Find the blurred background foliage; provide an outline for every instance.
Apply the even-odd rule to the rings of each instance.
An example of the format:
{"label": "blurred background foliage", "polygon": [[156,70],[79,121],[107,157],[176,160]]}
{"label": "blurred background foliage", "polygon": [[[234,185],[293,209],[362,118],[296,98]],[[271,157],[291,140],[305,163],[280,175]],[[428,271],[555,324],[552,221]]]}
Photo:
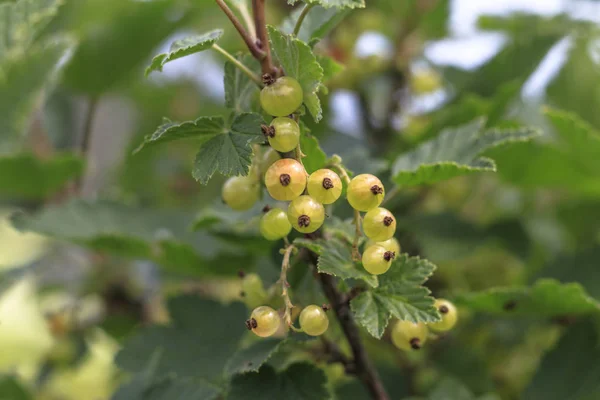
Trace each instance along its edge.
{"label": "blurred background foliage", "polygon": [[[307,126],[328,155],[340,154],[352,171],[382,172],[392,188],[388,164],[446,129],[483,117],[487,128],[536,126],[542,134],[534,141],[486,150],[485,155],[497,161],[498,173],[470,174],[434,184],[401,188],[388,206],[399,219],[398,237],[404,252],[429,258],[439,268],[428,284],[434,295],[457,301],[462,319],[456,330],[415,356],[390,351],[390,343],[363,336],[393,399],[600,399],[598,325],[600,286],[600,5],[594,1],[499,1],[474,23],[463,17],[481,2],[474,0],[367,0],[367,9],[335,14],[329,32],[314,50],[344,68],[327,82],[323,122]],[[190,173],[196,146],[190,141],[133,154],[145,135],[152,133],[164,117],[181,122],[203,115],[224,115],[222,58],[210,51],[170,63],[163,72],[144,77],[143,71],[152,57],[186,34],[226,28],[220,45],[233,53],[245,48],[214,2],[206,0],[42,0],[28,2],[43,11],[28,21],[26,13],[7,15],[9,1],[0,2],[0,277],[0,399],[93,399],[108,399],[125,376],[112,360],[120,347],[140,326],[168,319],[162,300],[176,293],[199,293],[226,303],[239,300],[238,270],[257,271],[268,286],[278,279],[279,248],[256,235],[260,207],[243,214],[231,213],[219,203],[222,176],[212,179],[206,187],[195,182]],[[366,399],[362,387],[339,371],[339,367],[322,365],[339,399]],[[290,279],[300,305],[322,298],[305,268],[294,267]],[[268,21],[278,26],[292,9],[284,0],[269,0]],[[199,309],[193,318],[217,325],[228,309]],[[283,350],[272,360],[276,366],[310,357],[310,349],[295,353]],[[189,368],[209,368],[210,359],[197,359]],[[118,364],[127,371],[139,371],[133,360]],[[80,183],[82,199],[72,199],[76,183]],[[220,331],[237,330],[225,321]],[[21,234],[15,227],[38,232]],[[331,338],[342,337],[335,326]],[[587,306],[568,306],[582,300]]]}

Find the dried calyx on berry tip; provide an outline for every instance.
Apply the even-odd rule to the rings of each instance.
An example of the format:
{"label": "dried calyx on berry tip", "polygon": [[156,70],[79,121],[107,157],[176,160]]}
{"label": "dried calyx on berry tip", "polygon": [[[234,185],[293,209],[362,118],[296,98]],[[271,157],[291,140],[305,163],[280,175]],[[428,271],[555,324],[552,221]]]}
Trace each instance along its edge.
{"label": "dried calyx on berry tip", "polygon": [[257,322],[255,318],[252,318],[245,321],[245,324],[248,330],[256,329],[258,326]]}
{"label": "dried calyx on berry tip", "polygon": [[411,346],[412,349],[417,350],[421,349],[421,343],[420,339],[416,338],[412,338],[409,342]]}
{"label": "dried calyx on berry tip", "polygon": [[439,307],[439,312],[443,314],[447,314],[449,311],[448,307],[445,305],[443,305]]}
{"label": "dried calyx on berry tip", "polygon": [[268,204],[264,206],[262,210],[263,213],[266,213],[272,209]]}
{"label": "dried calyx on berry tip", "polygon": [[308,227],[310,224],[310,217],[307,215],[302,215],[298,217],[298,226],[303,227]]}
{"label": "dried calyx on berry tip", "polygon": [[240,297],[244,298],[246,295],[247,294],[243,291],[240,292]]}
{"label": "dried calyx on berry tip", "polygon": [[246,275],[246,274],[244,270],[240,270],[238,271],[238,275],[240,278],[244,278]]}
{"label": "dried calyx on berry tip", "polygon": [[394,221],[393,217],[387,216],[383,218],[383,224],[386,226],[390,226]]}
{"label": "dried calyx on berry tip", "polygon": [[262,81],[264,85],[268,86],[273,84],[274,82],[275,84],[275,78],[270,74],[267,73],[262,75]]}
{"label": "dried calyx on berry tip", "polygon": [[333,182],[329,177],[325,177],[323,180],[322,184],[323,188],[324,188],[327,190],[334,188],[334,186]]}
{"label": "dried calyx on berry tip", "polygon": [[329,304],[323,304],[322,307],[323,310],[326,311],[330,310],[331,309],[331,305]]}
{"label": "dried calyx on berry tip", "polygon": [[383,194],[383,188],[381,186],[377,185],[373,185],[372,187],[371,185],[370,191],[375,195],[379,194]]}
{"label": "dried calyx on berry tip", "polygon": [[290,184],[291,180],[291,176],[288,174],[281,174],[280,177],[280,181],[281,185],[286,186],[287,186]]}
{"label": "dried calyx on berry tip", "polygon": [[384,257],[385,261],[389,261],[394,259],[395,257],[395,252],[391,251],[387,251],[384,253]]}
{"label": "dried calyx on berry tip", "polygon": [[261,126],[261,130],[264,136],[272,138],[275,137],[275,127],[262,124]]}

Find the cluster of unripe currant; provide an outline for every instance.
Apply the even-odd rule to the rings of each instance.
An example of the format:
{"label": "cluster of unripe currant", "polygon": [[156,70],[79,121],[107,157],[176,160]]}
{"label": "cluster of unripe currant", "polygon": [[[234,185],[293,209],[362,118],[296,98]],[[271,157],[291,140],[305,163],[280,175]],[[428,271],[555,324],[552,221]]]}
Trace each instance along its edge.
{"label": "cluster of unripe currant", "polygon": [[[355,259],[360,258],[366,271],[377,276],[388,271],[400,249],[398,241],[393,237],[396,230],[396,219],[390,211],[380,206],[385,196],[385,189],[380,179],[370,174],[360,174],[351,179],[340,160],[331,161],[330,168],[319,169],[308,175],[302,162],[302,153],[299,147],[300,129],[294,114],[304,101],[301,85],[293,78],[285,76],[275,79],[266,73],[263,77],[264,87],[260,94],[260,102],[263,110],[274,118],[269,125],[262,125],[262,131],[270,146],[246,177],[234,177],[227,180],[223,187],[222,196],[225,203],[235,210],[248,210],[260,199],[261,180],[274,200],[290,202],[286,211],[280,208],[266,208],[260,223],[260,233],[268,240],[286,239],[292,229],[305,234],[316,232],[325,222],[325,205],[336,202],[342,194],[343,188],[342,178],[347,187],[346,192],[347,201],[355,211],[355,222],[358,234],[361,220],[363,233],[369,239],[361,258],[357,252],[357,242],[354,243]],[[281,318],[273,308],[265,306],[255,308],[246,323],[249,330],[262,337],[272,336],[279,328]],[[311,305],[302,310],[299,318],[302,331],[310,335],[316,336],[326,332],[329,322],[323,306]],[[427,327],[420,325],[408,326],[402,332],[409,335],[414,343],[424,343],[427,333]],[[286,304],[286,314],[288,323],[292,329],[288,306]],[[281,154],[291,154],[293,158],[281,158]],[[362,219],[359,212],[366,212]],[[283,296],[287,296],[286,288]]]}

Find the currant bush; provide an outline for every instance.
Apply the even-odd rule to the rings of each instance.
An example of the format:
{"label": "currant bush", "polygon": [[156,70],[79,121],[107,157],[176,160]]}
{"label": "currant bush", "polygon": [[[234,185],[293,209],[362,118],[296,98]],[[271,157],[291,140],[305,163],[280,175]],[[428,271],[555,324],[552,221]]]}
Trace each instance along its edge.
{"label": "currant bush", "polygon": [[265,184],[268,191],[272,198],[281,201],[289,201],[295,199],[303,193],[306,187],[307,181],[307,175],[305,170],[301,163],[293,159],[286,158],[274,162],[268,169],[265,175]]}
{"label": "currant bush", "polygon": [[324,204],[333,204],[341,195],[343,186],[342,185],[342,181],[336,173],[329,169],[321,169],[312,173],[308,178],[307,191],[314,199]]}
{"label": "currant bush", "polygon": [[392,328],[391,336],[393,344],[399,349],[407,351],[420,350],[427,340],[428,334],[428,329],[426,325],[422,323],[415,323],[408,321],[400,320]]}
{"label": "currant bush", "polygon": [[329,324],[329,320],[327,314],[322,306],[310,305],[305,307],[300,314],[299,320],[302,330],[307,334],[311,336],[319,336],[326,332],[328,328]]}
{"label": "currant bush", "polygon": [[278,313],[272,308],[268,306],[259,306],[253,310],[250,317],[246,322],[246,327],[259,337],[269,337],[276,333],[280,326],[281,319]]}
{"label": "currant bush", "polygon": [[269,74],[263,77],[263,82],[266,86],[262,90],[260,94],[260,102],[263,109],[269,114],[277,117],[281,117],[289,115],[293,113],[299,108],[303,101],[303,90],[297,80],[291,77],[284,76],[274,80]]}
{"label": "currant bush", "polygon": [[443,299],[437,299],[435,302],[435,306],[438,310],[441,316],[442,320],[438,322],[428,324],[429,328],[437,332],[445,332],[451,330],[455,326],[457,322],[458,316],[457,310],[453,303],[447,300]]}

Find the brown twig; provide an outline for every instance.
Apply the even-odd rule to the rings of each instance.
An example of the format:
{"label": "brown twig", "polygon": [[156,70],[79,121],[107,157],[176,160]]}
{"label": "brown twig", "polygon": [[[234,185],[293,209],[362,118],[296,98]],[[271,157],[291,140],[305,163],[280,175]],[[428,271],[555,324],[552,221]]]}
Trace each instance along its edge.
{"label": "brown twig", "polygon": [[263,74],[270,74],[276,77],[279,73],[278,69],[273,65],[272,60],[266,25],[265,6],[265,0],[253,0],[252,2],[254,19],[256,28],[257,43],[254,44],[264,53],[264,57],[260,58],[261,67]]}
{"label": "brown twig", "polygon": [[225,0],[215,0],[217,4],[223,11],[227,16],[234,26],[244,41],[249,50],[253,57],[262,62],[266,59],[267,54],[261,48],[247,31],[237,17],[224,1]]}
{"label": "brown twig", "polygon": [[350,311],[349,304],[346,300],[346,297],[337,290],[334,279],[331,275],[320,273],[319,277],[321,285],[326,296],[329,300],[351,348],[353,355],[354,374],[359,378],[368,389],[373,399],[378,400],[388,400],[390,399],[381,381],[377,371],[369,359],[365,348],[362,343],[359,330]]}

